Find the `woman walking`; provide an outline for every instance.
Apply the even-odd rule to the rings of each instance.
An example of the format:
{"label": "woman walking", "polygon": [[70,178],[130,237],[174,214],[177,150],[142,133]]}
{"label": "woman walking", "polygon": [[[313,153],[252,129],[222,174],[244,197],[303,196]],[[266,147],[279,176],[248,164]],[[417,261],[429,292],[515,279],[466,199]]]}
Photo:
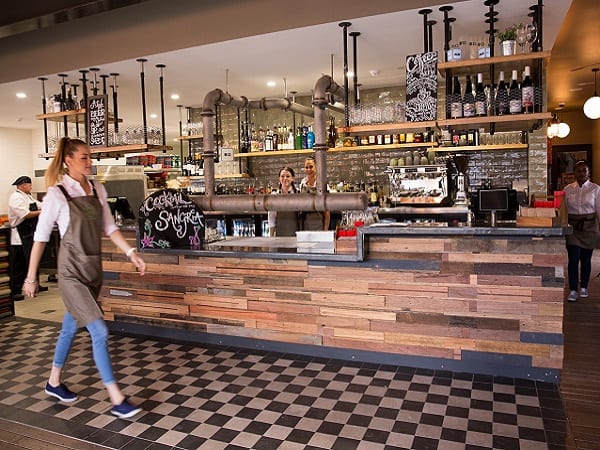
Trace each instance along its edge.
{"label": "woman walking", "polygon": [[91,336],[94,360],[113,406],[110,412],[118,417],[127,418],[139,413],[141,409],[131,404],[121,391],[115,380],[107,344],[108,330],[97,302],[102,283],[101,234],[105,233],[117,247],[123,251],[141,274],[145,273],[145,263],[129,245],[115,224],[107,200],[107,193],[102,184],[95,184],[87,178],[91,173],[92,161],[89,147],[85,142],[77,139],[61,138],[56,153],[46,172],[47,194],[43,201],[43,207],[36,230],[27,276],[24,283],[24,294],[33,298],[38,290],[36,275],[44,248],[50,237],[53,227],[57,223],[61,239],[60,250],[58,256],[58,283],[65,306],[67,310],[57,342],[50,376],[45,389],[47,394],[65,402],[75,401],[78,397],[61,382],[62,371],[78,328],[86,326]]}

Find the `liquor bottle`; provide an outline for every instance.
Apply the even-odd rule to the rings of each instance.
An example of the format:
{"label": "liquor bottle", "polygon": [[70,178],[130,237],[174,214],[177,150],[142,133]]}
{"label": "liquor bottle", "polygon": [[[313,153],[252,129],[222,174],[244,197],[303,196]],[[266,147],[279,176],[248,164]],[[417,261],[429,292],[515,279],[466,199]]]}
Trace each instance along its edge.
{"label": "liquor bottle", "polygon": [[301,141],[302,145],[301,148],[303,149],[307,149],[308,147],[307,134],[308,136],[308,128],[307,126],[303,126],[302,129]]}
{"label": "liquor bottle", "polygon": [[287,149],[292,150],[294,149],[295,143],[295,138],[293,132],[293,127],[290,127],[288,130],[287,145]]}
{"label": "liquor bottle", "polygon": [[302,127],[298,126],[300,127],[297,127],[297,132],[295,138],[295,149],[298,150],[298,149],[302,149]]}
{"label": "liquor bottle", "polygon": [[458,78],[458,76],[454,76],[452,93],[451,100],[451,118],[455,119],[463,117],[463,108],[461,90],[460,84]]}
{"label": "liquor bottle", "polygon": [[517,70],[513,70],[512,75],[511,84],[509,88],[509,110],[510,114],[520,114],[522,111],[522,98],[521,91],[518,85],[517,80]]}
{"label": "liquor bottle", "polygon": [[329,148],[334,148],[336,143],[338,134],[337,135],[337,130],[335,126],[335,118],[332,116],[330,116],[330,119],[328,131],[328,137],[327,144]]}
{"label": "liquor bottle", "polygon": [[314,147],[315,139],[315,135],[312,129],[312,125],[308,127],[307,134],[307,147],[305,148],[311,149]]}
{"label": "liquor bottle", "polygon": [[477,73],[477,80],[475,98],[475,111],[477,116],[487,116],[487,104],[485,91],[483,83],[483,77],[482,73]]}
{"label": "liquor bottle", "polygon": [[265,149],[265,132],[262,127],[259,127],[258,138],[258,151],[264,151]]}
{"label": "liquor bottle", "polygon": [[475,117],[475,97],[473,93],[472,84],[470,75],[466,75],[466,87],[465,92],[463,98],[463,117]]}
{"label": "liquor bottle", "polygon": [[280,128],[282,128],[276,125],[275,126],[272,133],[272,147],[273,151],[279,150],[278,149],[279,145],[280,133]]}
{"label": "liquor bottle", "polygon": [[378,190],[377,183],[375,182],[370,182],[369,191],[369,197],[368,206],[378,206],[379,202],[378,201]]}
{"label": "liquor bottle", "polygon": [[498,84],[495,95],[496,113],[498,115],[505,115],[509,114],[509,101],[507,87],[505,83],[504,76],[504,72],[500,70]]}
{"label": "liquor bottle", "polygon": [[533,113],[534,105],[534,87],[532,79],[531,80],[530,66],[525,66],[524,78],[522,82],[521,88],[522,102],[522,113]]}
{"label": "liquor bottle", "polygon": [[273,134],[268,125],[265,133],[264,150],[265,151],[272,151],[273,149]]}

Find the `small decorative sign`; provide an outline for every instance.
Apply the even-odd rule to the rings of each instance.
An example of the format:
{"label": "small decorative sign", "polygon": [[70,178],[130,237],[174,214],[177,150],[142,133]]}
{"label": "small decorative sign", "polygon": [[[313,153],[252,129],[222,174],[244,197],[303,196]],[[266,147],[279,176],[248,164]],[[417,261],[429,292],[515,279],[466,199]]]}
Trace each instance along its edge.
{"label": "small decorative sign", "polygon": [[426,52],[407,56],[406,63],[406,120],[410,122],[431,121],[436,120],[437,112],[437,65],[438,59],[437,52]]}
{"label": "small decorative sign", "polygon": [[194,202],[184,193],[174,189],[166,189],[156,192],[147,197],[142,203],[139,210],[139,245],[142,250],[151,248],[201,250],[203,246],[205,227],[204,215]]}
{"label": "small decorative sign", "polygon": [[97,96],[92,96],[87,98],[86,112],[86,116],[88,132],[88,145],[91,147],[108,147],[108,95],[99,95]]}

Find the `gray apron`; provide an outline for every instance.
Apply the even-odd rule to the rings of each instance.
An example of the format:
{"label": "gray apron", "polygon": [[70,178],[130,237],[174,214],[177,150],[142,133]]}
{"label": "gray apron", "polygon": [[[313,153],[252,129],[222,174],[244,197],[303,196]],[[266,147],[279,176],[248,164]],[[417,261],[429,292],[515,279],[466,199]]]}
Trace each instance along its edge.
{"label": "gray apron", "polygon": [[69,206],[70,220],[66,233],[62,238],[58,258],[58,283],[66,309],[74,318],[78,327],[85,326],[103,316],[97,302],[102,283],[101,240],[102,226],[102,209],[94,185],[92,184],[93,195],[72,198],[63,186],[58,184],[66,198]]}
{"label": "gray apron", "polygon": [[573,227],[573,233],[566,236],[566,245],[574,245],[582,248],[589,249],[595,248],[600,237],[599,235],[598,220],[595,214],[586,214],[580,215],[572,214],[568,214],[568,223]]}
{"label": "gray apron", "polygon": [[298,213],[295,211],[277,211],[276,228],[276,236],[280,237],[289,236],[295,237],[296,233],[299,229],[299,224]]}
{"label": "gray apron", "polygon": [[[324,228],[324,216],[323,212],[315,211],[305,211],[301,213],[301,229],[307,231],[322,231]],[[304,184],[303,188],[303,192],[315,195],[317,191],[316,187],[310,187]]]}

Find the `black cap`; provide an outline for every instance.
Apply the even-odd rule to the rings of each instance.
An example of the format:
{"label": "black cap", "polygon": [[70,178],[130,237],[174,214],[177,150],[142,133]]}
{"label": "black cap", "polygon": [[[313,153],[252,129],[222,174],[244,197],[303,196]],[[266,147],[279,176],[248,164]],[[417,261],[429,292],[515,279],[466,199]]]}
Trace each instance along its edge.
{"label": "black cap", "polygon": [[11,184],[17,186],[21,184],[28,183],[32,183],[32,181],[30,177],[28,176],[20,176]]}

